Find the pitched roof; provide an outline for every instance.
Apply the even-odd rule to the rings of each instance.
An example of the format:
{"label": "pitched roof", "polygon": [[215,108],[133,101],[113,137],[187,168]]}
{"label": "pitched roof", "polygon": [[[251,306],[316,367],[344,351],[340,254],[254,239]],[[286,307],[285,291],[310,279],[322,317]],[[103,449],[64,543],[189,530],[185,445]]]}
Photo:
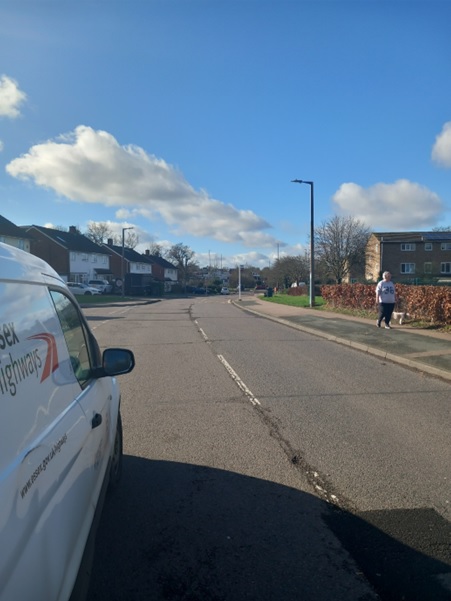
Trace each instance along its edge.
{"label": "pitched roof", "polygon": [[76,251],[86,253],[109,254],[103,246],[97,244],[81,233],[70,231],[69,232],[33,225],[29,226],[23,226],[26,230],[32,234],[33,230],[37,230],[42,234],[48,237],[65,248],[70,251]]}
{"label": "pitched roof", "polygon": [[20,227],[16,225],[1,215],[0,216],[0,235],[10,236],[15,238],[28,239],[32,237]]}
{"label": "pitched roof", "polygon": [[177,269],[176,266],[175,266],[168,261],[162,257],[155,255],[143,255],[143,257],[149,261],[151,263],[153,263],[167,269]]}
{"label": "pitched roof", "polygon": [[[130,248],[124,247],[124,259],[130,262],[139,263],[145,263],[145,257],[134,250]],[[110,250],[122,257],[122,246],[111,244],[103,244],[102,247]]]}

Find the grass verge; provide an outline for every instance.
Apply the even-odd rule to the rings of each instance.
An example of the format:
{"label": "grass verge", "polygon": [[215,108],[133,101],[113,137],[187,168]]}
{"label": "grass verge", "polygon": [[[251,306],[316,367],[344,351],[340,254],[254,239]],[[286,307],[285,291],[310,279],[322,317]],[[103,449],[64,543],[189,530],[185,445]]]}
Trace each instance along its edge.
{"label": "grass verge", "polygon": [[[276,294],[275,296],[269,297],[262,296],[261,298],[266,301],[291,306],[306,308],[310,307],[309,297],[305,295],[299,296],[294,296],[283,294]],[[322,307],[325,303],[321,296],[316,296],[314,300],[315,304],[315,307]]]}

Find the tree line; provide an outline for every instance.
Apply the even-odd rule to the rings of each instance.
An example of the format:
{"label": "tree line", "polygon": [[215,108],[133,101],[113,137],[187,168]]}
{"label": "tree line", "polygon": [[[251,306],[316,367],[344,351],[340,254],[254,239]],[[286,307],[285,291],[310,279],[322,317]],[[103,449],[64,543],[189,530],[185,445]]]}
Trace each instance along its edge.
{"label": "tree line", "polygon": [[[334,216],[330,220],[324,221],[314,229],[314,260],[315,282],[326,283],[341,283],[352,275],[364,279],[366,248],[370,236],[372,232],[362,221],[352,217]],[[289,288],[293,283],[309,283],[310,271],[310,247],[304,255],[292,256],[287,256],[277,259],[267,273],[268,286]]]}
{"label": "tree line", "polygon": [[[323,222],[314,229],[315,265],[315,280],[322,283],[342,283],[351,273],[364,274],[366,246],[372,231],[361,221],[352,217],[335,216]],[[310,265],[310,249],[302,255],[283,256],[274,261],[271,266],[262,269],[246,264],[241,271],[241,286],[248,288],[260,283],[274,287],[287,288],[296,283],[309,281]],[[149,245],[149,254],[164,258],[173,264],[178,270],[181,283],[197,285],[204,283],[205,278],[198,282],[202,269],[195,259],[195,252],[183,243],[177,243],[167,249],[156,243]],[[115,244],[122,245],[121,237],[114,234],[107,222],[90,223],[85,235],[98,244],[106,243],[111,238]],[[127,230],[124,242],[125,247],[134,249],[139,242],[139,236],[132,230]],[[238,286],[238,268],[229,270],[229,286]]]}

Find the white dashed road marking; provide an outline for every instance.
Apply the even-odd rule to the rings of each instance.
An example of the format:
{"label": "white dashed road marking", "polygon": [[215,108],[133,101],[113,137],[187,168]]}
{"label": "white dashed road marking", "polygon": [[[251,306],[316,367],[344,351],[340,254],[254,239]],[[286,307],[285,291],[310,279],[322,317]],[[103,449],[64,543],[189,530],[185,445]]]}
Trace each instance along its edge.
{"label": "white dashed road marking", "polygon": [[245,394],[253,405],[262,405],[259,401],[254,395],[229,364],[222,355],[218,355],[219,359],[231,376],[235,381],[239,387]]}

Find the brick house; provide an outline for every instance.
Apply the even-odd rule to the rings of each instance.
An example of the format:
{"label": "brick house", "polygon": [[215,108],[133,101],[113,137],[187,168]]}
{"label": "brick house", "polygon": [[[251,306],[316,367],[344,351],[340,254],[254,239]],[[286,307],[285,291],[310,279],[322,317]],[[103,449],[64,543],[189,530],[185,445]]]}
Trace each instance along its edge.
{"label": "brick house", "polygon": [[4,217],[0,215],[0,242],[2,242],[30,253],[31,241],[31,236],[18,226]]}
{"label": "brick house", "polygon": [[372,281],[379,281],[382,271],[390,271],[394,279],[400,283],[436,283],[442,280],[451,280],[451,232],[395,232],[373,233],[370,237],[366,249],[366,258],[365,279]]}
{"label": "brick house", "polygon": [[115,286],[115,291],[124,293],[128,295],[159,295],[159,290],[154,286],[155,280],[152,266],[145,256],[130,248],[120,245],[115,245],[112,239],[108,239],[107,244],[101,245],[111,253],[111,268],[113,275],[112,281]]}
{"label": "brick house", "polygon": [[[101,246],[111,254],[111,271],[115,280],[120,279],[128,274],[153,275],[152,265],[140,254],[133,249],[113,244],[113,239],[108,239],[108,243]],[[124,259],[122,266],[122,250]]]}
{"label": "brick house", "polygon": [[65,281],[86,283],[91,279],[107,279],[111,278],[110,261],[110,253],[101,246],[95,243],[79,232],[75,226],[70,226],[69,232],[47,228],[40,226],[33,225],[21,227],[31,238],[31,253],[43,259],[52,266]]}
{"label": "brick house", "polygon": [[165,292],[170,291],[172,286],[178,282],[178,270],[175,266],[165,259],[159,256],[151,255],[148,249],[143,257],[152,265],[152,273],[156,281],[164,282],[164,288]]}

